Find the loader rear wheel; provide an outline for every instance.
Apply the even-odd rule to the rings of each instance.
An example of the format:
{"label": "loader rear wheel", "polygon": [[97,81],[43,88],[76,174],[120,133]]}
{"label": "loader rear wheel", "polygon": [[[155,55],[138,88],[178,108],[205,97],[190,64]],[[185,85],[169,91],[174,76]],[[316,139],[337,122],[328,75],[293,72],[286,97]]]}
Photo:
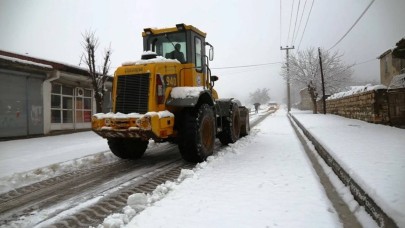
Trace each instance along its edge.
{"label": "loader rear wheel", "polygon": [[224,118],[223,118],[222,122],[223,126],[222,125],[223,130],[218,135],[218,137],[220,141],[223,145],[227,145],[230,143],[234,143],[239,139],[240,135],[241,128],[240,119],[240,114],[238,106],[236,103],[232,103],[230,109],[229,116]]}
{"label": "loader rear wheel", "polygon": [[108,144],[113,154],[120,158],[125,159],[137,159],[143,156],[147,148],[149,141],[145,141],[138,139],[126,139],[116,138],[118,139],[112,138],[114,139],[108,139]]}
{"label": "loader rear wheel", "polygon": [[213,154],[215,139],[215,119],[213,109],[207,104],[202,104],[198,110],[186,109],[183,114],[183,120],[179,134],[179,142],[178,144],[180,152],[184,160],[191,162],[200,162],[205,161],[207,157]]}
{"label": "loader rear wheel", "polygon": [[[241,126],[241,130],[240,135],[241,137],[246,136],[250,134],[250,125],[249,114],[249,110],[245,108],[246,109],[241,110],[241,119],[242,121]],[[243,116],[242,114],[243,111]]]}

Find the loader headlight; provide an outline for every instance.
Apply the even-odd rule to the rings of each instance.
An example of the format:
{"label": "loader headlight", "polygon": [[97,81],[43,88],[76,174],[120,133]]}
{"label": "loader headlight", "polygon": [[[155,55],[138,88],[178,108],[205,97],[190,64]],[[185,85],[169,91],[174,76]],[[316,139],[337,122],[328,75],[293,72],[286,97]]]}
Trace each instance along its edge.
{"label": "loader headlight", "polygon": [[107,118],[104,120],[105,126],[108,126],[108,128],[111,124],[111,119],[109,118]]}

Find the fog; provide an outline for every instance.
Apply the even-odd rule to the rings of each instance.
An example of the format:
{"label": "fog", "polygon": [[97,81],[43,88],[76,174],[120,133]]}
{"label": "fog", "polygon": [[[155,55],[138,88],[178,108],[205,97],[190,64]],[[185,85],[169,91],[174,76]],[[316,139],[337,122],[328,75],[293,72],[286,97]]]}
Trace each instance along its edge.
{"label": "fog", "polygon": [[[0,49],[46,59],[76,65],[80,63],[82,35],[87,30],[94,30],[99,40],[99,61],[104,47],[111,45],[113,52],[111,59],[111,74],[122,62],[139,59],[143,50],[141,32],[148,27],[170,27],[180,23],[190,24],[207,33],[207,39],[215,48],[215,59],[210,64],[213,74],[219,76],[216,87],[221,97],[236,97],[243,101],[247,101],[249,94],[259,88],[269,88],[272,100],[283,101],[286,96],[286,85],[280,75],[280,68],[286,52],[280,50],[280,46],[294,46],[293,52],[311,47],[329,49],[343,36],[372,0],[359,0],[355,1],[345,0],[335,1],[329,0],[315,1],[303,36],[304,29],[313,0],[296,0],[291,14],[293,0],[264,0],[250,1],[228,0],[221,1],[211,0],[204,1],[176,0],[171,1],[155,0],[144,1],[136,0],[103,1],[97,0],[86,1],[70,0],[53,1],[49,0],[26,1],[20,0],[1,0],[0,5]],[[355,66],[353,78],[359,81],[379,81],[379,62],[376,58],[391,47],[405,35],[405,0],[376,0],[354,28],[332,51],[344,52],[344,61],[349,64],[367,62]],[[297,14],[298,3],[301,9]],[[252,67],[248,65],[261,65]]]}

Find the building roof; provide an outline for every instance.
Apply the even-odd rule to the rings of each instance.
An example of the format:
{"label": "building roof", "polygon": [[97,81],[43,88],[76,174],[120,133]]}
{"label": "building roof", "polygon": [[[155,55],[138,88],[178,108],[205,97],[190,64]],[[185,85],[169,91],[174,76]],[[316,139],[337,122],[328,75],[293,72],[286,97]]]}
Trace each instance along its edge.
{"label": "building roof", "polygon": [[392,49],[390,49],[388,50],[383,53],[378,57],[377,58],[377,59],[381,59],[385,56],[392,52]]}
{"label": "building roof", "polygon": [[47,71],[54,69],[54,70],[58,70],[75,74],[84,75],[89,75],[88,71],[85,69],[67,64],[60,63],[43,59],[38,58],[19,54],[0,50],[0,66],[5,66],[10,65],[6,63],[13,63],[21,65],[28,65],[35,68],[40,69]]}

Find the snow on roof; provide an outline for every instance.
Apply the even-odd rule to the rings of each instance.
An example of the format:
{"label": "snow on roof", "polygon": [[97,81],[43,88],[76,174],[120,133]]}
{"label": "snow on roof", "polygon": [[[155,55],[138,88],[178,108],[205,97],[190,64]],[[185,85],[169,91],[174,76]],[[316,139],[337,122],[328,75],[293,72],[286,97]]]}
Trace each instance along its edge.
{"label": "snow on roof", "polygon": [[[123,66],[140,65],[154,63],[180,63],[178,60],[174,59],[167,59],[161,56],[158,56],[155,58],[145,60],[129,61],[122,63],[122,67]],[[144,54],[142,55],[152,55],[157,53],[150,51],[146,51],[142,53]]]}
{"label": "snow on roof", "polygon": [[189,97],[198,97],[200,93],[204,90],[203,87],[176,87],[172,89],[171,93],[171,97],[174,98],[184,98],[182,99]]}
{"label": "snow on roof", "polygon": [[377,90],[382,89],[387,89],[387,87],[383,85],[373,85],[369,84],[365,86],[351,86],[351,90],[347,91],[336,93],[327,98],[327,100],[336,99],[361,93],[369,91]]}
{"label": "snow on roof", "polygon": [[399,74],[401,75],[394,76],[388,88],[389,89],[394,89],[405,88],[405,74]]}
{"label": "snow on roof", "polygon": [[45,68],[53,69],[54,68],[50,65],[38,63],[32,61],[24,60],[17,58],[1,55],[0,54],[0,58],[3,59],[14,62],[25,64],[37,66]]}

